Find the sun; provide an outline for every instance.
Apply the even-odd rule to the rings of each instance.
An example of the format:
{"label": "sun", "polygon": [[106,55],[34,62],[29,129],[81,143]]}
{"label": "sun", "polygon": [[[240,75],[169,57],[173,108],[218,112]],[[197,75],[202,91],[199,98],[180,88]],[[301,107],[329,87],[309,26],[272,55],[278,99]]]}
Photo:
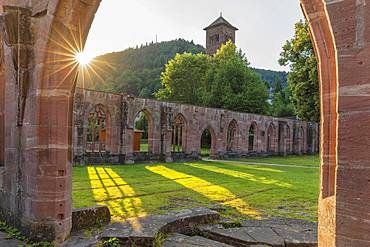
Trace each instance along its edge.
{"label": "sun", "polygon": [[82,66],[86,66],[90,63],[92,58],[90,56],[83,52],[78,52],[80,53],[76,53],[75,56],[76,61]]}

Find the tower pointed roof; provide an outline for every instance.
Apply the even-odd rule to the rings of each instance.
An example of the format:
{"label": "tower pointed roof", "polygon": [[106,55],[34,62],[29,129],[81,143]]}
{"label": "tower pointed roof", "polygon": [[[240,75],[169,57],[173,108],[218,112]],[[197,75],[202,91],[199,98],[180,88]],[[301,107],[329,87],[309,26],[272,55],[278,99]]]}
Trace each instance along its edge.
{"label": "tower pointed roof", "polygon": [[220,17],[213,22],[213,23],[208,26],[209,27],[204,28],[204,30],[208,30],[208,29],[216,27],[221,25],[225,25],[235,30],[236,31],[239,29],[235,27],[231,24],[224,18],[223,19],[222,12],[220,16]]}

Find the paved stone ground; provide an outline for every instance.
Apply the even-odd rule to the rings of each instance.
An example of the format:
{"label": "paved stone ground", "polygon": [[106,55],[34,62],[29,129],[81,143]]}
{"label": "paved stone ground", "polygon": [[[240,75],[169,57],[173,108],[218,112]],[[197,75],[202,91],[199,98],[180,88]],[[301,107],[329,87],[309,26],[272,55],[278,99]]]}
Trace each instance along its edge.
{"label": "paved stone ground", "polygon": [[197,247],[201,246],[220,247],[231,247],[231,245],[229,245],[214,241],[203,237],[197,236],[189,236],[177,233],[176,233],[165,240],[162,246],[165,247]]}
{"label": "paved stone ground", "polygon": [[209,225],[200,227],[200,233],[210,239],[234,246],[251,246],[256,245],[280,247],[296,247],[300,246],[304,247],[317,246],[317,224],[312,222],[307,221],[283,218],[274,218],[272,219],[259,221],[255,220],[243,221],[239,227],[225,228],[220,225]]}
{"label": "paved stone ground", "polygon": [[[229,220],[220,220],[218,212],[205,208],[195,208],[165,215],[149,216],[130,220],[124,223],[114,223],[102,228],[89,231],[82,231],[74,233],[72,237],[61,246],[64,247],[93,247],[102,246],[101,242],[114,237],[118,239],[121,246],[139,246],[141,247],[152,246],[159,232],[163,242],[162,247],[229,247],[227,246],[246,247],[317,247],[317,224],[308,221],[284,218],[275,218],[264,220],[246,220],[236,223]],[[7,235],[0,232],[0,247],[14,247],[25,246],[24,244],[16,240],[7,239]],[[218,221],[223,225],[214,223],[213,222]]]}

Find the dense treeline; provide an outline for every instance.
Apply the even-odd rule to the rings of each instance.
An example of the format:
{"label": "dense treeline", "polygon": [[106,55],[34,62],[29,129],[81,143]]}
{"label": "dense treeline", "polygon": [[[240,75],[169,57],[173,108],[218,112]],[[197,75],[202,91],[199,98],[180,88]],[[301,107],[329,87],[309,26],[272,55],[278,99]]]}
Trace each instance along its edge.
{"label": "dense treeline", "polygon": [[254,71],[261,76],[262,80],[268,82],[268,87],[272,90],[274,86],[276,81],[279,80],[284,88],[288,87],[287,86],[287,77],[288,73],[283,71],[275,71],[263,69],[253,68]]}
{"label": "dense treeline", "polygon": [[[181,39],[171,41],[158,43],[151,43],[122,51],[106,54],[98,57],[92,62],[91,66],[95,72],[90,71],[79,77],[79,85],[85,87],[97,90],[131,94],[139,97],[150,98],[154,98],[154,94],[161,86],[160,81],[160,77],[168,61],[174,58],[176,54],[189,53],[194,54],[201,53],[205,53],[205,49],[202,45],[197,45],[192,42]],[[280,79],[284,87],[286,87],[286,73],[260,69],[253,69],[267,82],[269,89],[273,88],[276,78]],[[85,85],[83,85],[82,78],[85,78]]]}
{"label": "dense treeline", "polygon": [[165,64],[177,54],[187,52],[195,54],[205,52],[204,47],[182,39],[158,43],[151,43],[119,52],[109,53],[95,58],[91,65],[92,69],[96,73],[89,71],[79,78],[79,82],[81,86],[83,85],[82,78],[85,78],[85,87],[98,90],[131,94],[139,97],[154,98],[154,94],[160,87],[160,75],[164,68]]}
{"label": "dense treeline", "polygon": [[[122,51],[103,55],[96,58],[90,65],[91,69],[81,72],[78,82],[80,86],[97,90],[131,94],[135,96],[147,98],[155,98],[155,93],[161,89],[161,74],[164,70],[166,64],[178,54],[188,53],[197,54],[201,58],[205,52],[205,48],[183,39],[171,41],[158,43],[151,43]],[[264,82],[269,94],[269,103],[267,111],[264,105],[256,105],[257,109],[251,112],[264,112],[271,115],[281,117],[298,117],[303,120],[319,121],[319,99],[316,61],[308,31],[307,23],[299,22],[296,26],[295,36],[284,45],[279,64],[290,66],[290,73],[252,68],[253,75],[258,74]],[[246,99],[229,98],[224,106],[217,97],[203,95],[204,99],[193,98],[190,103],[246,111],[246,109],[238,109],[242,107],[234,102]],[[238,80],[238,74],[233,77],[229,77],[230,80]],[[220,81],[220,73],[213,79]],[[218,89],[220,98],[224,93]],[[198,82],[202,85],[202,81],[194,81],[195,86]],[[194,75],[190,72],[189,78]]]}
{"label": "dense treeline", "polygon": [[203,106],[227,109],[236,111],[263,114],[267,114],[269,109],[268,98],[268,91],[265,82],[249,67],[249,63],[245,56],[242,52],[237,50],[236,46],[230,41],[219,49],[214,56],[199,54],[194,55],[189,53],[179,54],[167,64],[165,70],[162,74],[162,88],[155,94],[158,99],[172,102],[192,104]]}

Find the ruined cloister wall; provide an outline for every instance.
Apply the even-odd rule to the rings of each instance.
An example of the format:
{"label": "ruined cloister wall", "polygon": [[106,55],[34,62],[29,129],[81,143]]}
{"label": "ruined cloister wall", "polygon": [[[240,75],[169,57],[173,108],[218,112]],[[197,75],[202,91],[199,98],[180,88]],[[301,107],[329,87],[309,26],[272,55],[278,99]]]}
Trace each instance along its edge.
{"label": "ruined cloister wall", "polygon": [[[298,154],[317,153],[319,149],[318,124],[295,120],[278,118],[253,114],[242,113],[219,109],[164,102],[148,99],[142,99],[123,94],[116,94],[89,90],[78,88],[75,95],[74,114],[74,158],[76,163],[94,163],[94,160],[88,158],[95,158],[97,163],[104,161],[111,163],[136,162],[136,155],[133,149],[134,124],[137,114],[143,110],[148,116],[149,120],[148,126],[151,131],[149,139],[149,160],[164,160],[171,161],[179,158],[188,159],[200,159],[201,137],[204,129],[210,129],[213,134],[214,147],[211,152],[211,157],[219,159],[233,157]],[[107,125],[107,138],[105,142],[105,156],[97,155],[93,157],[88,149],[86,140],[89,114],[96,106],[102,106],[109,117]],[[171,152],[173,121],[179,114],[185,120],[182,155]],[[236,124],[236,131],[233,141],[233,150],[227,150],[227,136],[229,125],[233,120]],[[256,127],[257,136],[254,140],[253,150],[248,150],[249,143],[249,130],[252,124]],[[267,140],[269,126],[273,131],[271,138],[271,150],[268,150]]]}

